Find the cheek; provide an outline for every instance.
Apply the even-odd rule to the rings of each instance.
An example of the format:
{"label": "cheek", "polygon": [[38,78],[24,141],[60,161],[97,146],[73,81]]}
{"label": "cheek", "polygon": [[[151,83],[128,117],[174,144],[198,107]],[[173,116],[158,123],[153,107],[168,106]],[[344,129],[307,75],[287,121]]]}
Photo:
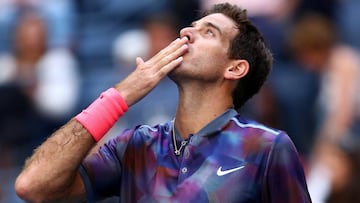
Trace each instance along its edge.
{"label": "cheek", "polygon": [[224,69],[228,62],[227,50],[224,47],[224,46],[218,43],[204,42],[203,43],[199,43],[194,46],[189,46],[189,53],[185,55],[184,61],[182,62],[181,66],[186,67],[185,69],[189,69],[192,72],[201,72],[207,71],[207,74],[212,75],[218,75],[220,71]]}
{"label": "cheek", "polygon": [[212,66],[216,67],[217,69],[221,69],[225,68],[228,64],[229,61],[228,58],[227,54],[222,51],[217,50],[213,52],[209,52],[207,58],[208,56],[209,65]]}

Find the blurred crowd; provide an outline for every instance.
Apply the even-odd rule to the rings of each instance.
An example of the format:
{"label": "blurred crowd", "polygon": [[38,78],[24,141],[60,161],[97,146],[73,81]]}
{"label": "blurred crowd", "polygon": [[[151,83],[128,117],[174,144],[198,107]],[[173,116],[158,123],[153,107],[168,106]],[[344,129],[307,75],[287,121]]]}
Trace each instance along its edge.
{"label": "blurred crowd", "polygon": [[[127,76],[135,67],[135,57],[140,56],[146,59],[152,56],[177,37],[180,29],[198,18],[200,11],[225,0],[136,0],[109,0],[105,1],[93,0],[0,0],[0,202],[23,202],[16,197],[13,188],[14,180],[25,160],[39,144],[69,119],[91,103],[101,92]],[[242,110],[244,115],[269,125],[286,131],[292,139],[302,158],[308,181],[309,190],[314,203],[341,203],[360,202],[360,110],[360,11],[360,1],[356,0],[227,0],[248,9],[248,14],[263,34],[273,52],[275,60],[271,74],[264,88]],[[164,79],[149,95],[130,109],[109,132],[107,136],[113,136],[123,129],[146,123],[151,125],[173,119],[178,97],[176,86],[168,79]]]}

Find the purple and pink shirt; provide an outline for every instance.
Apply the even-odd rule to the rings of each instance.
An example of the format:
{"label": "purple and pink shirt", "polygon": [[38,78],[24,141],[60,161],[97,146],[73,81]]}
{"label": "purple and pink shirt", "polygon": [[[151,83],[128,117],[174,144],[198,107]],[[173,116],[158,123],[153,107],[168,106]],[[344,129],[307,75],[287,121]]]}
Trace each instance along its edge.
{"label": "purple and pink shirt", "polygon": [[[84,181],[88,201],[92,202],[109,197],[117,196],[119,202],[183,202],[260,203],[311,203],[306,183],[303,168],[296,149],[288,136],[285,132],[270,128],[241,116],[233,109],[230,109],[207,125],[197,133],[192,135],[187,139],[187,143],[182,149],[180,157],[175,155],[172,134],[173,121],[168,122],[154,126],[142,125],[124,131],[101,146],[98,152],[90,155],[83,162],[79,170]],[[179,134],[175,132],[178,148],[182,140]]]}

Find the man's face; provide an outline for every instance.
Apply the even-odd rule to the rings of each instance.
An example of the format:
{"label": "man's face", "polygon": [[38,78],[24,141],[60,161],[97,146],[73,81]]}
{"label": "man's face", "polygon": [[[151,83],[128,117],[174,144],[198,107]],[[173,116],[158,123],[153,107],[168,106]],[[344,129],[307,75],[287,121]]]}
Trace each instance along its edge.
{"label": "man's face", "polygon": [[177,81],[183,79],[192,79],[210,82],[216,81],[223,76],[223,73],[226,67],[228,67],[230,60],[227,55],[230,42],[238,32],[234,22],[229,18],[224,15],[219,13],[215,13],[204,17],[199,20],[194,22],[191,27],[183,28],[180,33],[181,37],[185,36],[189,38],[188,47],[188,52],[183,55],[184,59],[180,66],[175,69],[169,76]]}

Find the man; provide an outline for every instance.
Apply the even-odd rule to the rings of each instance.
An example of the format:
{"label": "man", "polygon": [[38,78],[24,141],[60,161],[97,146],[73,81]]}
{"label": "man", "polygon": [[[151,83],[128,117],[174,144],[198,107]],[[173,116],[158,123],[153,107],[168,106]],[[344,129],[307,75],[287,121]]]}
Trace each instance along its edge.
{"label": "man", "polygon": [[[145,63],[141,58],[136,58],[137,68],[126,79],[105,92],[85,110],[57,131],[35,151],[31,158],[26,162],[24,169],[17,179],[15,186],[19,196],[28,201],[39,202],[58,200],[85,200],[90,202],[112,196],[119,196],[119,202],[311,202],[305,181],[303,170],[295,148],[286,134],[241,117],[234,109],[240,108],[262,85],[271,67],[272,57],[257,29],[248,21],[245,11],[229,4],[219,4],[187,28],[181,30],[180,37]],[[104,144],[97,153],[91,155],[87,154],[95,144],[124,112],[148,93],[167,73],[179,88],[179,103],[174,120],[152,127],[144,125],[128,130]]]}

